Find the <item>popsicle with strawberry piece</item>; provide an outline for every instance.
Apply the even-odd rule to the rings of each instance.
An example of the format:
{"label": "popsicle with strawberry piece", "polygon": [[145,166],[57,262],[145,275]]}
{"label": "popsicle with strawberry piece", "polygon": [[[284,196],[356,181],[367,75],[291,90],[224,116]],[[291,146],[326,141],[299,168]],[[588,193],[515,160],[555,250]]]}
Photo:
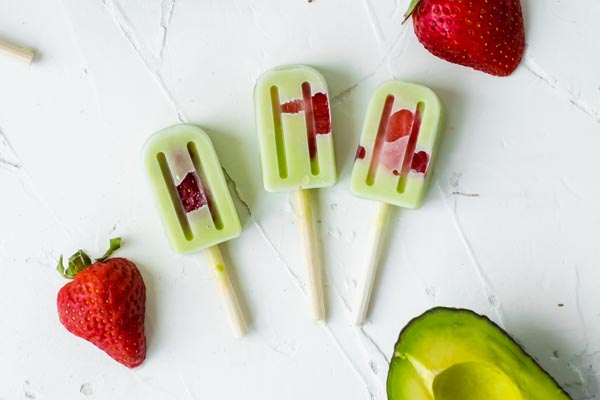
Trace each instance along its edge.
{"label": "popsicle with strawberry piece", "polygon": [[361,324],[366,317],[377,269],[378,259],[391,206],[398,206],[413,209],[421,206],[431,174],[431,165],[436,153],[442,116],[442,107],[437,95],[430,89],[416,84],[399,81],[391,81],[384,84],[377,89],[370,100],[353,169],[351,180],[351,191],[354,195],[379,202],[378,210],[371,229],[368,263],[364,278],[359,282],[357,306],[353,323]]}
{"label": "popsicle with strawberry piece", "polygon": [[312,68],[300,65],[274,68],[262,75],[258,81],[255,90],[255,108],[263,181],[266,191],[294,191],[294,206],[306,257],[308,281],[308,289],[313,316],[317,320],[324,320],[326,316],[323,288],[322,262],[310,204],[309,189],[331,186],[336,183],[336,171],[329,98],[326,82],[319,72]]}
{"label": "popsicle with strawberry piece", "polygon": [[160,218],[173,250],[179,253],[188,253],[205,250],[211,262],[211,270],[218,289],[234,335],[238,337],[245,335],[247,329],[240,305],[229,277],[218,245],[241,234],[241,225],[219,161],[210,139],[206,133],[197,126],[181,124],[155,133],[145,144],[143,158]]}

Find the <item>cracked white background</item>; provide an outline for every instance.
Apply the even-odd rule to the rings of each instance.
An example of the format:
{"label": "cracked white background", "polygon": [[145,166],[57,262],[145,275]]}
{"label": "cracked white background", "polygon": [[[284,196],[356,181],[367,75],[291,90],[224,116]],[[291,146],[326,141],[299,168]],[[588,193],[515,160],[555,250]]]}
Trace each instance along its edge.
{"label": "cracked white background", "polygon": [[[385,399],[387,364],[400,328],[412,317],[435,305],[467,307],[488,315],[509,331],[577,400],[597,398],[600,361],[600,248],[598,244],[600,189],[597,174],[600,169],[600,26],[600,3],[594,0],[566,1],[523,0],[528,44],[524,61],[510,78],[497,78],[435,59],[417,43],[411,24],[399,24],[409,0],[250,0],[0,0],[0,37],[37,48],[40,56],[30,68],[1,57],[0,63],[0,399],[280,399]],[[251,92],[258,76],[270,67],[302,62],[320,69],[330,85],[340,183],[315,195],[326,262],[329,320],[327,326],[311,322],[304,290],[305,273],[288,194],[267,194],[261,186]],[[363,328],[350,327],[349,316],[366,252],[364,241],[374,205],[348,194],[349,175],[367,101],[375,87],[392,77],[426,84],[438,92],[446,108],[444,135],[433,182],[422,210],[394,212],[369,321]],[[181,121],[199,124],[209,132],[237,195],[244,235],[224,246],[252,321],[250,335],[241,341],[232,340],[203,256],[179,257],[170,251],[145,184],[140,159],[141,145],[153,132]],[[99,255],[112,235],[126,240],[120,253],[140,265],[148,288],[147,314],[148,358],[141,368],[129,371],[86,342],[71,335],[59,324],[54,299],[65,282],[54,269],[59,255],[83,248]]]}

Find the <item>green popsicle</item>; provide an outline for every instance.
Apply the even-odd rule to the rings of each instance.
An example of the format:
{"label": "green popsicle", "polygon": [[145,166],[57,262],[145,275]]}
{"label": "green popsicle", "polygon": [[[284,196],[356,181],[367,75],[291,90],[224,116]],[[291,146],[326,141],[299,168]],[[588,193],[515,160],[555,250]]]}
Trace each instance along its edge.
{"label": "green popsicle", "polygon": [[380,202],[379,207],[371,228],[369,257],[364,279],[359,282],[357,306],[354,317],[354,323],[361,324],[366,316],[376,273],[379,254],[391,205],[409,208],[417,208],[422,204],[426,188],[431,176],[430,168],[436,154],[442,115],[442,107],[437,95],[430,89],[416,84],[399,81],[391,81],[384,84],[377,89],[370,100],[351,178],[351,192],[355,195]]}
{"label": "green popsicle", "polygon": [[264,186],[267,191],[284,191],[332,186],[336,181],[336,171],[327,85],[324,79],[315,69],[300,65],[275,68],[262,75],[258,81],[255,90],[256,121],[258,135]]}
{"label": "green popsicle", "polygon": [[351,192],[358,196],[408,208],[417,208],[422,204],[426,187],[431,174],[427,171],[435,156],[442,110],[439,99],[431,89],[415,84],[397,81],[391,81],[379,87],[370,99],[351,179]]}
{"label": "green popsicle", "polygon": [[173,250],[180,253],[188,253],[206,249],[210,259],[212,271],[235,336],[243,336],[247,330],[238,301],[226,271],[218,244],[238,236],[241,232],[240,222],[220,164],[209,137],[204,131],[195,126],[182,124],[171,127],[156,133],[146,142],[143,153],[143,158],[160,218]]}
{"label": "green popsicle", "polygon": [[[209,137],[200,128],[190,125],[178,125],[156,133],[147,142],[144,151],[144,159],[162,222],[173,249],[177,252],[184,253],[198,251],[236,237],[242,232],[239,219],[221,167]],[[187,205],[180,197],[180,191],[194,192],[198,194],[187,199],[194,204]]]}
{"label": "green popsicle", "polygon": [[313,218],[308,189],[326,187],[336,183],[336,172],[328,91],[325,80],[315,69],[300,65],[274,68],[262,75],[256,85],[254,97],[261,163],[264,187],[268,191],[294,191],[295,210],[299,228],[304,247],[307,266],[307,285],[313,316],[316,320],[324,320],[326,316],[323,290],[321,258]]}

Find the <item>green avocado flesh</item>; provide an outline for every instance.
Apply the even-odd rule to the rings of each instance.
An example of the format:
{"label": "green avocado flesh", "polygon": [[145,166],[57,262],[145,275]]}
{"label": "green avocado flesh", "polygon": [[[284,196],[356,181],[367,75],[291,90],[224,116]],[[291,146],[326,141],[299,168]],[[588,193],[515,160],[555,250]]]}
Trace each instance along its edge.
{"label": "green avocado flesh", "polygon": [[389,400],[538,400],[571,399],[548,373],[541,368],[508,334],[486,317],[465,309],[435,308],[414,319],[403,329],[396,344],[388,375],[387,390]]}

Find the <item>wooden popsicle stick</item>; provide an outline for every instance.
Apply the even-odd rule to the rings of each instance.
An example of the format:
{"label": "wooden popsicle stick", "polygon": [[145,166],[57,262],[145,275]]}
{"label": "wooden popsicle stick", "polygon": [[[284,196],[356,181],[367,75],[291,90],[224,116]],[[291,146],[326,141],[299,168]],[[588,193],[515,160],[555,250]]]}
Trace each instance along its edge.
{"label": "wooden popsicle stick", "polygon": [[221,301],[226,313],[235,338],[242,338],[247,332],[247,326],[237,297],[228,274],[227,269],[218,245],[215,245],[205,250],[209,257],[211,265],[211,270],[213,278],[217,286]]}
{"label": "wooden popsicle stick", "polygon": [[310,202],[310,191],[301,189],[294,192],[294,206],[298,224],[301,239],[305,254],[305,259],[307,270],[307,281],[309,301],[310,301],[313,318],[318,321],[326,319],[325,300],[323,285],[323,280],[322,261],[313,218],[312,208]]}
{"label": "wooden popsicle stick", "polygon": [[21,61],[26,62],[24,63],[30,64],[35,56],[35,52],[31,49],[24,47],[19,46],[6,42],[0,40],[0,53],[6,54],[15,57]]}
{"label": "wooden popsicle stick", "polygon": [[368,245],[370,246],[369,249],[368,264],[362,279],[359,283],[357,295],[357,307],[354,314],[353,323],[360,326],[364,321],[368,312],[371,296],[377,272],[380,255],[386,227],[391,207],[388,203],[381,202],[378,205],[375,218],[372,223]]}

